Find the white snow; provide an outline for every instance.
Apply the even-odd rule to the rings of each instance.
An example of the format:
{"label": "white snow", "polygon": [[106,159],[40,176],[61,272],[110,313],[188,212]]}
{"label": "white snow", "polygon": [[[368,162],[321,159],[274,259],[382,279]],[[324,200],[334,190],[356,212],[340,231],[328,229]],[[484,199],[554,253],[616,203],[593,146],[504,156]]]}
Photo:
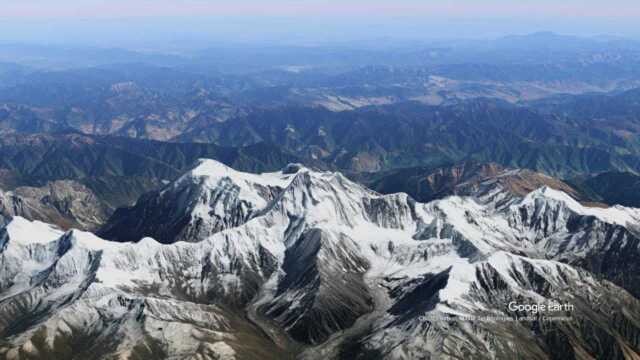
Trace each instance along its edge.
{"label": "white snow", "polygon": [[452,259],[451,268],[447,284],[439,293],[439,299],[444,302],[452,302],[460,299],[462,295],[468,292],[469,286],[475,279],[475,266],[471,264],[465,259],[457,258],[459,259]]}
{"label": "white snow", "polygon": [[578,214],[589,216],[593,216],[605,222],[622,225],[632,224],[636,224],[640,222],[640,209],[630,208],[619,206],[604,208],[587,207],[582,205],[565,193],[548,187],[543,187],[528,194],[525,198],[519,205],[533,204],[536,200],[544,201],[550,199],[560,202],[566,205],[569,209]]}
{"label": "white snow", "polygon": [[225,177],[228,177],[237,182],[253,183],[283,187],[286,186],[291,178],[291,174],[282,174],[282,172],[255,174],[237,171],[217,161],[208,159],[200,159],[195,167],[181,178],[198,177],[205,177],[214,180]]}
{"label": "white snow", "polygon": [[14,216],[6,228],[11,243],[17,243],[23,245],[38,243],[41,244],[45,244],[55,240],[63,234],[63,231],[52,225],[37,221],[30,221],[19,216]]}

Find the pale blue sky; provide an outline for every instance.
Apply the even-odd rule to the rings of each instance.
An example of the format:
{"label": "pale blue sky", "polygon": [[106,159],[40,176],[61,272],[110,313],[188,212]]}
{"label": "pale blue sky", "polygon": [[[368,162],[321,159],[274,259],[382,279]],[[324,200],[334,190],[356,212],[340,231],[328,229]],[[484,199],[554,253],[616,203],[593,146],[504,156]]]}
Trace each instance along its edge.
{"label": "pale blue sky", "polygon": [[150,16],[240,15],[257,16],[283,16],[306,15],[357,16],[418,15],[460,17],[479,16],[573,16],[598,17],[640,17],[640,6],[637,0],[456,0],[313,0],[233,0],[229,1],[209,0],[0,0],[0,17],[89,17]]}
{"label": "pale blue sky", "polygon": [[617,35],[640,39],[640,9],[639,0],[394,0],[227,0],[0,0],[0,42],[21,42],[91,44],[103,46],[130,46],[137,47],[141,44],[179,44],[210,42],[242,42],[263,41],[305,44],[317,42],[351,41],[379,39],[491,38],[512,34],[522,34],[539,31],[551,31],[573,35]]}

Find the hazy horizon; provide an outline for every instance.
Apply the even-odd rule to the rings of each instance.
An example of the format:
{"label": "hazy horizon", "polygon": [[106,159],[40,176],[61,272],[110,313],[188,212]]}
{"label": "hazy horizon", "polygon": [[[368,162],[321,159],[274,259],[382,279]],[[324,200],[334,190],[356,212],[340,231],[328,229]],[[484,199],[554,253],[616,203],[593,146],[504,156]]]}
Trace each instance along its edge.
{"label": "hazy horizon", "polygon": [[164,0],[155,1],[141,0],[134,1],[62,0],[54,3],[42,0],[10,1],[0,9],[0,42],[84,45],[136,48],[160,48],[201,47],[213,42],[222,43],[264,43],[309,45],[321,43],[341,43],[385,39],[410,41],[441,39],[486,39],[545,31],[578,36],[609,35],[640,39],[640,31],[635,23],[640,14],[640,7],[632,0],[613,0],[608,2],[568,0],[559,5],[549,0],[523,1],[516,4],[506,0],[492,0],[481,3],[471,0],[444,1],[436,3],[413,0],[401,0],[391,3],[378,0],[365,2],[358,0],[336,1],[332,0],[274,1],[268,3],[251,0],[242,0],[229,4],[199,0],[176,1]]}

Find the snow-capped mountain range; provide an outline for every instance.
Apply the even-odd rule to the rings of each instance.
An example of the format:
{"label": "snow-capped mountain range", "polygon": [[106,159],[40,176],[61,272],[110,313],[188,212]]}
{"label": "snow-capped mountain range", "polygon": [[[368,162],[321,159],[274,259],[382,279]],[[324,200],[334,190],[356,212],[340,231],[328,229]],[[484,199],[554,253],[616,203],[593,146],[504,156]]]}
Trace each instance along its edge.
{"label": "snow-capped mountain range", "polygon": [[[279,172],[258,175],[239,172],[213,160],[203,160],[190,171],[161,190],[142,197],[134,207],[118,210],[98,235],[121,242],[105,240],[93,234],[76,230],[64,232],[48,224],[14,217],[0,232],[0,357],[8,359],[278,359],[289,358],[312,359],[636,359],[640,354],[640,209],[585,207],[563,192],[544,187],[516,199],[497,183],[487,184],[477,196],[454,196],[425,204],[416,202],[405,194],[380,195],[336,173],[318,172],[293,164]],[[553,314],[513,308],[533,304],[564,305]]]}

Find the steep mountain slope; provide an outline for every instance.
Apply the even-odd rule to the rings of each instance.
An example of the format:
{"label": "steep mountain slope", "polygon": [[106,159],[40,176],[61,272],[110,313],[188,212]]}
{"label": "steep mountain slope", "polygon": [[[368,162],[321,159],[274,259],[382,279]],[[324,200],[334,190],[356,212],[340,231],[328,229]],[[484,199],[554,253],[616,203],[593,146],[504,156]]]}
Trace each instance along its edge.
{"label": "steep mountain slope", "polygon": [[[626,336],[626,324],[637,323],[638,300],[619,288],[598,280],[590,274],[557,262],[533,260],[498,251],[485,261],[461,268],[455,266],[446,272],[427,276],[413,283],[397,286],[394,290],[398,297],[383,320],[379,321],[370,333],[357,339],[355,345],[344,347],[337,353],[344,358],[366,359],[373,358],[406,359],[437,357],[448,359],[470,358],[477,359],[557,359],[580,358],[632,359],[638,356],[638,342]],[[543,305],[556,310],[534,311],[509,311],[509,304]],[[636,328],[630,333],[638,333]],[[571,309],[564,308],[568,303]]]}
{"label": "steep mountain slope", "polygon": [[64,228],[77,228],[85,230],[94,230],[105,222],[108,216],[108,210],[91,190],[83,185],[74,181],[61,181],[49,182],[45,187],[19,187],[9,192],[0,191],[0,215],[6,217],[20,216],[32,220],[39,220],[54,224]]}
{"label": "steep mountain slope", "polygon": [[2,135],[13,134],[45,133],[50,132],[69,131],[73,129],[56,121],[55,116],[55,111],[39,109],[36,110],[24,105],[4,104],[0,106],[0,132]]}
{"label": "steep mountain slope", "polygon": [[0,141],[0,168],[13,172],[14,176],[34,183],[65,179],[79,180],[90,177],[107,177],[112,176],[141,177],[171,180],[175,179],[202,157],[214,158],[222,162],[244,170],[259,171],[279,169],[289,163],[296,162],[299,158],[283,151],[276,146],[264,143],[260,143],[240,148],[229,148],[208,144],[181,144],[121,138],[90,136],[73,133],[69,134],[36,134],[24,136],[4,136]]}
{"label": "steep mountain slope", "polygon": [[266,174],[259,176],[238,172],[218,162],[203,159],[196,167],[169,185],[157,191],[145,194],[133,207],[118,209],[98,233],[99,236],[116,241],[136,241],[145,237],[152,237],[163,243],[182,241],[198,242],[221,230],[243,224],[277,195],[282,190],[293,175],[286,172]]}
{"label": "steep mountain slope", "polygon": [[508,193],[512,197],[522,197],[532,191],[541,187],[546,186],[568,193],[575,198],[588,200],[588,198],[562,181],[543,174],[524,169],[509,169],[494,163],[481,163],[470,161],[454,165],[434,168],[411,168],[395,170],[371,176],[372,180],[363,180],[367,185],[377,191],[385,194],[399,192],[407,193],[413,198],[423,203],[453,195],[477,195],[488,194],[497,190]]}
{"label": "steep mountain slope", "polygon": [[[109,242],[75,230],[64,233],[41,223],[15,218],[3,229],[0,268],[0,354],[13,359],[79,357],[170,358],[189,356],[201,358],[280,358],[292,355],[307,359],[360,358],[410,359],[417,357],[510,359],[629,358],[640,355],[640,312],[639,241],[640,210],[620,207],[606,209],[585,207],[562,192],[545,187],[521,197],[512,196],[506,203],[498,187],[491,196],[450,197],[423,205],[404,194],[381,195],[352,182],[338,173],[319,173],[296,165],[278,173],[258,175],[241,173],[211,161],[204,161],[166,188],[155,196],[176,206],[176,215],[200,224],[192,239],[200,242],[183,242],[194,223],[186,221],[167,246],[147,237],[136,243]],[[535,312],[510,309],[509,304],[561,304],[561,310]],[[170,215],[155,216],[151,207],[145,225],[164,226]]]}
{"label": "steep mountain slope", "polygon": [[577,188],[586,193],[590,193],[595,198],[604,203],[611,205],[618,205],[634,207],[640,207],[640,176],[631,173],[623,172],[605,172],[594,176],[572,179],[570,182]]}
{"label": "steep mountain slope", "polygon": [[573,96],[561,96],[551,97],[547,99],[531,102],[532,106],[541,110],[547,113],[563,114],[572,118],[578,119],[589,120],[597,119],[603,122],[608,122],[612,123],[622,121],[637,125],[638,117],[637,115],[640,110],[640,88],[636,88],[625,91],[615,92],[608,94],[588,94]]}

